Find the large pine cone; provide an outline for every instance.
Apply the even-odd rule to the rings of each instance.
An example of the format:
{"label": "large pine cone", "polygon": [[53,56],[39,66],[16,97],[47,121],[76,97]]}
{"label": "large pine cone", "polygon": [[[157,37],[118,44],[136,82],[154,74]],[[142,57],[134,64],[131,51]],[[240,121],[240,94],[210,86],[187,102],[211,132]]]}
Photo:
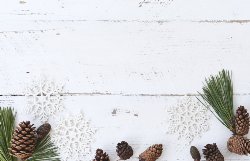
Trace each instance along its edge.
{"label": "large pine cone", "polygon": [[190,151],[190,153],[192,157],[194,160],[195,161],[200,161],[201,159],[200,153],[198,149],[194,146],[191,146]]}
{"label": "large pine cone", "polygon": [[107,155],[105,151],[105,154],[102,149],[97,149],[96,151],[96,155],[94,160],[92,161],[110,161],[108,154]]}
{"label": "large pine cone", "polygon": [[32,123],[31,125],[29,121],[24,122],[24,121],[20,123],[19,122],[19,127],[16,128],[13,135],[11,142],[11,146],[9,149],[11,154],[14,156],[23,160],[25,160],[30,157],[31,157],[35,149],[36,144],[37,140],[37,135],[35,130],[35,126],[34,128]]}
{"label": "large pine cone", "polygon": [[203,149],[203,153],[206,159],[206,161],[224,161],[224,157],[223,156],[219,150],[216,144],[214,143],[212,144],[207,144],[205,147],[205,149]]}
{"label": "large pine cone", "polygon": [[40,142],[42,140],[47,136],[51,129],[51,125],[48,123],[46,123],[42,125],[37,129],[37,133],[38,139]]}
{"label": "large pine cone", "polygon": [[129,146],[127,142],[123,141],[120,143],[118,143],[116,148],[117,148],[116,150],[117,154],[120,158],[122,160],[126,160],[130,158],[133,154],[133,150],[131,146],[130,145]]}
{"label": "large pine cone", "polygon": [[236,135],[231,137],[230,137],[227,143],[227,147],[230,152],[235,153],[241,155],[248,155],[249,152],[250,154],[250,143],[249,139],[243,137],[243,136]]}
{"label": "large pine cone", "polygon": [[161,144],[156,144],[151,146],[142,153],[139,156],[139,161],[155,161],[161,156],[163,149],[163,145]]}
{"label": "large pine cone", "polygon": [[244,107],[245,106],[242,106],[238,107],[238,108],[236,112],[235,121],[236,134],[239,135],[243,135],[241,136],[248,134],[249,130],[249,115],[247,111]]}

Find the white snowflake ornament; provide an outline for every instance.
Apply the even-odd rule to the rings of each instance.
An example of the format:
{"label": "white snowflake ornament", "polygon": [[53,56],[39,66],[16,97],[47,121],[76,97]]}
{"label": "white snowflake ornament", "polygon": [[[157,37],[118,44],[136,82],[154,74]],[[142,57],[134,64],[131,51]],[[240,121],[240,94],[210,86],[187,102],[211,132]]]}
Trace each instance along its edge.
{"label": "white snowflake ornament", "polygon": [[54,115],[58,112],[62,111],[64,108],[62,104],[62,99],[63,101],[61,94],[63,90],[63,85],[59,85],[55,83],[44,78],[37,81],[33,81],[31,85],[27,87],[25,93],[27,100],[27,105],[26,112],[31,115],[35,118],[37,118],[42,122],[48,121],[49,118]]}
{"label": "white snowflake ornament", "polygon": [[58,148],[61,156],[61,160],[64,161],[84,161],[91,160],[91,144],[93,141],[93,137],[96,131],[96,130],[90,127],[90,122],[86,121],[83,114],[80,114],[76,116],[69,116],[65,118],[60,120],[59,122],[53,130],[52,135],[52,140]]}
{"label": "white snowflake ornament", "polygon": [[205,132],[208,131],[209,127],[208,121],[210,117],[207,112],[208,112],[207,108],[205,107],[199,102],[193,99],[192,97],[188,96],[178,101],[177,105],[176,105],[172,107],[167,110],[169,116],[168,120],[169,124],[168,131],[169,134],[177,134],[179,139],[185,140],[188,145],[192,142],[194,138],[199,137]]}

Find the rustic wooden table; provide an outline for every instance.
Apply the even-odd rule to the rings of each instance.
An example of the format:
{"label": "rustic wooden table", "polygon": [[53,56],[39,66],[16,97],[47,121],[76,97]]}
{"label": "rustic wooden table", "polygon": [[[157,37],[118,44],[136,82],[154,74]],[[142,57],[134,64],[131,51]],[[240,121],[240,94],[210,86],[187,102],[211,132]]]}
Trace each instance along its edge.
{"label": "rustic wooden table", "polygon": [[[149,146],[155,143],[164,143],[164,154],[158,161],[192,160],[189,154],[189,146],[194,144],[201,149],[205,144],[216,142],[227,160],[250,160],[247,156],[240,157],[229,153],[226,149],[226,141],[231,134],[212,116],[204,122],[210,127],[201,133],[200,137],[194,137],[190,144],[182,139],[178,139],[178,133],[168,134],[170,109],[185,106],[198,106],[195,96],[201,89],[204,78],[224,68],[234,71],[233,75],[235,95],[235,107],[242,105],[250,108],[250,78],[249,74],[250,62],[250,1],[246,0],[157,0],[44,0],[37,1],[25,0],[20,1],[14,0],[1,1],[0,6],[0,106],[13,106],[18,113],[18,120],[32,120],[37,126],[46,120],[62,133],[54,131],[55,141],[60,145],[64,160],[73,161],[87,160],[77,157],[77,152],[93,158],[96,148],[103,148],[110,156],[112,161],[118,159],[115,150],[116,143],[122,140],[129,142],[134,149],[135,154],[131,161],[138,160],[137,156]],[[27,89],[33,89],[40,86],[33,84],[45,79],[49,87],[58,86],[59,91],[48,92],[41,105],[40,112],[33,109],[27,113],[25,109],[35,108],[35,103],[27,101]],[[83,132],[88,124],[94,133],[88,136]],[[63,140],[72,137],[69,141],[71,144],[60,144],[59,137]],[[47,104],[57,106],[58,109],[51,110],[45,109]],[[79,133],[84,136],[82,141],[75,139]],[[187,94],[192,96],[188,97],[194,104],[190,103],[185,99]],[[70,134],[63,134],[65,126]],[[52,101],[59,99],[60,106]],[[80,150],[69,152],[69,148]],[[63,123],[63,119],[68,120],[69,124]],[[31,99],[37,99],[33,92]],[[78,123],[85,125],[79,129]],[[84,114],[85,120],[79,114]],[[83,152],[89,149],[93,152]]]}

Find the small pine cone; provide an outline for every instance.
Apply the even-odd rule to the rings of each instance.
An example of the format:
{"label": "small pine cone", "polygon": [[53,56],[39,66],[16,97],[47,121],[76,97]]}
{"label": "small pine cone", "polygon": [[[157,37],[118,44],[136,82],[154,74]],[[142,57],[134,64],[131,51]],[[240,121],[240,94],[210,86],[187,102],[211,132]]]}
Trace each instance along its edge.
{"label": "small pine cone", "polygon": [[37,130],[38,141],[41,141],[42,140],[47,136],[51,129],[51,125],[48,123],[44,123],[46,124],[41,125]]}
{"label": "small pine cone", "polygon": [[230,152],[235,153],[241,155],[248,155],[249,152],[250,154],[250,140],[246,138],[242,137],[244,136],[235,135],[235,136],[230,137],[227,143],[227,147]]}
{"label": "small pine cone", "polygon": [[14,156],[23,160],[25,160],[32,156],[33,152],[34,152],[37,140],[37,135],[35,130],[35,126],[34,128],[32,123],[31,125],[29,121],[24,122],[24,121],[20,123],[19,122],[19,127],[16,128],[13,135],[11,142],[11,147],[9,148],[10,154]]}
{"label": "small pine cone", "polygon": [[120,143],[118,143],[116,148],[117,148],[116,150],[117,154],[120,158],[122,160],[126,160],[130,158],[133,154],[133,150],[132,148],[127,142],[123,141]]}
{"label": "small pine cone", "polygon": [[207,144],[205,147],[205,149],[203,149],[203,153],[205,157],[206,161],[224,161],[224,157],[219,150],[216,144],[214,143],[212,144]]}
{"label": "small pine cone", "polygon": [[245,108],[243,107],[245,106],[242,106],[238,107],[238,108],[236,112],[235,121],[236,134],[239,135],[244,136],[242,135],[247,135],[249,131],[249,114]]}
{"label": "small pine cone", "polygon": [[163,145],[161,144],[156,144],[151,146],[142,153],[139,156],[139,161],[155,161],[161,156],[163,149]]}
{"label": "small pine cone", "polygon": [[110,161],[108,154],[106,154],[106,151],[104,154],[102,149],[97,149],[96,151],[96,155],[94,160],[92,161]]}
{"label": "small pine cone", "polygon": [[194,160],[195,161],[200,161],[201,160],[201,156],[199,151],[195,146],[191,146],[190,151],[190,153],[192,157]]}

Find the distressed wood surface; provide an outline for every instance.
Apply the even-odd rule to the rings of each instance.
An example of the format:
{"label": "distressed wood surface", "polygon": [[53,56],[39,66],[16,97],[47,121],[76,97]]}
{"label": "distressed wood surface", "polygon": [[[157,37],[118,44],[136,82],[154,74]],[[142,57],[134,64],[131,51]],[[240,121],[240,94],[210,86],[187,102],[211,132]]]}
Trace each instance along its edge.
{"label": "distressed wood surface", "polygon": [[[177,136],[166,134],[166,109],[173,105],[186,94],[194,97],[201,88],[204,78],[224,68],[232,70],[235,90],[235,107],[242,105],[250,107],[250,79],[248,75],[250,64],[250,14],[249,10],[250,0],[202,0],[181,0],[89,0],[68,0],[16,1],[12,0],[6,1],[1,0],[0,5],[0,106],[12,106],[20,113],[18,120],[30,118],[23,111],[25,104],[24,89],[29,81],[38,76],[44,75],[64,84],[65,88],[63,94],[66,111],[55,117],[60,117],[69,111],[73,114],[82,111],[98,130],[92,148],[95,149],[101,147],[110,154],[112,160],[116,160],[115,146],[118,141],[123,140],[130,142],[135,149],[135,157],[130,160],[139,160],[135,158],[147,147],[154,143],[163,143],[166,148],[163,155],[158,161],[192,160],[188,153],[189,148],[181,152],[177,152]],[[229,153],[226,149],[226,140],[231,134],[212,116],[209,123],[211,128],[199,139],[194,140],[192,144],[200,148],[208,143],[216,142],[228,161],[239,160],[250,160],[248,156],[239,157]],[[52,117],[50,122],[55,123]]]}

